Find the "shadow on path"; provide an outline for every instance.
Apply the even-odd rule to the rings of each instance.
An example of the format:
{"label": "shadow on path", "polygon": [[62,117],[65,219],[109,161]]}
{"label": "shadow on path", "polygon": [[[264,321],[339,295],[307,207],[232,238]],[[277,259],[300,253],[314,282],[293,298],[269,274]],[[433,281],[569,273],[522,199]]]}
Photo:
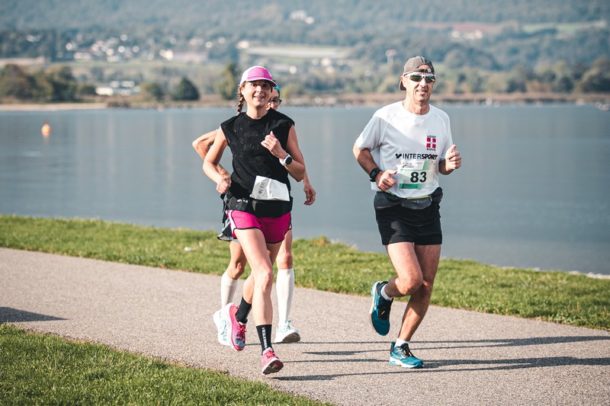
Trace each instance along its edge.
{"label": "shadow on path", "polygon": [[[511,370],[568,366],[610,366],[610,358],[580,358],[567,356],[551,357],[490,359],[441,359],[426,361],[424,369],[414,370],[405,369],[394,366],[388,366],[388,371],[364,371],[360,368],[367,363],[389,362],[387,357],[379,358],[357,358],[359,354],[382,352],[389,355],[389,349],[380,349],[375,346],[379,342],[309,342],[316,345],[339,345],[342,350],[316,351],[308,351],[303,353],[309,355],[320,356],[319,359],[285,361],[287,364],[312,363],[323,363],[360,364],[359,372],[332,374],[325,375],[321,374],[298,376],[281,376],[273,378],[282,381],[319,381],[332,380],[339,377],[394,374],[401,373],[427,373]],[[457,349],[486,347],[490,348],[512,346],[545,345],[610,340],[610,336],[558,336],[556,337],[546,337],[502,339],[467,340],[445,341],[425,341],[417,343],[418,350]],[[349,345],[357,345],[358,349],[350,350]],[[324,370],[324,366],[320,365],[319,369]]]}
{"label": "shadow on path", "polygon": [[[593,366],[610,366],[610,358],[586,358],[564,357],[548,357],[546,358],[528,358],[485,360],[476,360],[460,359],[427,361],[423,369],[407,369],[394,366],[387,366],[393,370],[380,372],[378,371],[362,371],[355,373],[348,373],[321,375],[289,376],[282,376],[273,378],[282,381],[299,381],[332,380],[340,377],[381,375],[403,373],[436,373],[459,372],[485,371],[502,370],[515,370],[529,368],[554,367],[570,365]],[[303,362],[327,362],[331,363],[340,362],[344,363],[349,362],[379,362],[380,360],[363,359],[359,360],[334,359],[322,361],[290,361],[285,363],[289,364]],[[456,365],[458,368],[451,368]]]}
{"label": "shadow on path", "polygon": [[[474,348],[483,347],[500,347],[538,345],[545,345],[597,341],[610,341],[610,335],[600,336],[567,336],[545,337],[515,338],[490,339],[476,340],[454,340],[432,341],[414,341],[412,346],[421,350],[446,349]],[[385,344],[389,347],[390,340],[386,341],[352,341],[318,342],[314,341],[302,342],[298,344],[330,345],[356,345]],[[385,350],[352,350],[344,349],[341,351],[333,351],[307,352],[307,354],[320,355],[349,355],[361,352],[383,351]]]}
{"label": "shadow on path", "polygon": [[0,323],[19,322],[49,321],[58,320],[65,320],[65,319],[47,315],[35,313],[17,309],[6,307],[0,307]]}
{"label": "shadow on path", "polygon": [[[497,347],[518,346],[558,344],[571,343],[594,341],[606,341],[610,340],[610,335],[604,336],[601,335],[597,336],[571,336],[541,337],[519,338],[494,339],[474,340],[440,341],[423,341],[418,343],[422,349],[449,349],[464,348],[487,347]],[[448,344],[444,346],[442,345],[428,347],[429,344]]]}

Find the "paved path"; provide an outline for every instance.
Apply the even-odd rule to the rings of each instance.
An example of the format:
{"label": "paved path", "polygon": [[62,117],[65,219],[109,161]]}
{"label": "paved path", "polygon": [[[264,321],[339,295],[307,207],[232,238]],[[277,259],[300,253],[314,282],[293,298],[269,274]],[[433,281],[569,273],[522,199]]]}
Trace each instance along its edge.
{"label": "paved path", "polygon": [[[249,344],[241,354],[217,344],[211,316],[218,306],[220,277],[0,248],[0,322],[10,322],[24,328],[103,343],[121,349],[183,362],[193,366],[217,369],[245,379],[264,381],[277,389],[343,405],[466,404],[537,404],[610,405],[610,333],[530,320],[435,307],[431,307],[411,349],[427,363],[422,370],[407,370],[387,365],[389,339],[375,335],[368,323],[369,298],[296,289],[293,319],[302,332],[303,342],[274,346],[286,365],[280,373],[264,378],[259,371],[259,345],[254,326],[249,323]],[[396,303],[392,314],[393,334],[404,305]]]}

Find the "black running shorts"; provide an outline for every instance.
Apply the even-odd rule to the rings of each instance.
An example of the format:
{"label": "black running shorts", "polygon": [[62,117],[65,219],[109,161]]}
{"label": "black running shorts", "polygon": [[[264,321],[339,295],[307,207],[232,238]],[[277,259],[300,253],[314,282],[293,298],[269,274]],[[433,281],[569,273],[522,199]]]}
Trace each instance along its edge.
{"label": "black running shorts", "polygon": [[406,208],[399,205],[387,208],[375,210],[377,222],[383,246],[390,244],[402,242],[410,242],[420,245],[437,245],[442,244],[442,233],[440,219],[439,203],[433,202],[429,207],[419,210]]}

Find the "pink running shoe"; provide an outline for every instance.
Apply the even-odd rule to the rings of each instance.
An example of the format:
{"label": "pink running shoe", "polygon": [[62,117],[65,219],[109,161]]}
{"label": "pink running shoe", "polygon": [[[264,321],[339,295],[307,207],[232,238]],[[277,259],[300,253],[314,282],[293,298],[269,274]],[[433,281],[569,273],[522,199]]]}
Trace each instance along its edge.
{"label": "pink running shoe", "polygon": [[226,318],[229,322],[230,334],[230,340],[233,347],[236,351],[241,351],[244,349],[246,342],[246,325],[241,323],[237,320],[235,316],[238,309],[238,306],[232,303],[228,303],[223,309]]}
{"label": "pink running shoe", "polygon": [[267,348],[263,353],[261,359],[261,363],[262,373],[265,375],[278,372],[283,368],[283,364],[281,360],[277,357],[273,349],[274,348]]}

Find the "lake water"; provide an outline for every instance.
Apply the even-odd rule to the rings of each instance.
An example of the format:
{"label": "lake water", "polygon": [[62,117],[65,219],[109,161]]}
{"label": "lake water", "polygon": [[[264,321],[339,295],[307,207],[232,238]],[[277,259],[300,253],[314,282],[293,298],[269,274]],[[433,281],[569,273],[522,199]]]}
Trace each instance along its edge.
{"label": "lake water", "polygon": [[[444,234],[443,257],[473,259],[497,265],[569,270],[610,275],[610,114],[590,106],[561,105],[541,106],[441,106],[451,117],[454,140],[463,154],[463,167],[452,175],[440,177],[445,194],[441,207]],[[202,173],[200,160],[191,147],[191,141],[201,133],[217,127],[220,122],[233,114],[232,109],[206,109],[58,111],[54,112],[0,112],[0,214],[93,218],[156,226],[217,230],[222,206],[213,185]],[[296,121],[299,140],[318,199],[313,207],[301,205],[304,198],[301,185],[293,183],[296,204],[293,219],[295,236],[306,238],[324,235],[368,251],[383,251],[376,228],[367,176],[355,162],[351,150],[353,142],[373,113],[373,108],[286,108],[281,109]],[[40,135],[40,127],[45,120],[53,126],[52,136],[45,138]],[[230,167],[227,152],[222,162]]]}

